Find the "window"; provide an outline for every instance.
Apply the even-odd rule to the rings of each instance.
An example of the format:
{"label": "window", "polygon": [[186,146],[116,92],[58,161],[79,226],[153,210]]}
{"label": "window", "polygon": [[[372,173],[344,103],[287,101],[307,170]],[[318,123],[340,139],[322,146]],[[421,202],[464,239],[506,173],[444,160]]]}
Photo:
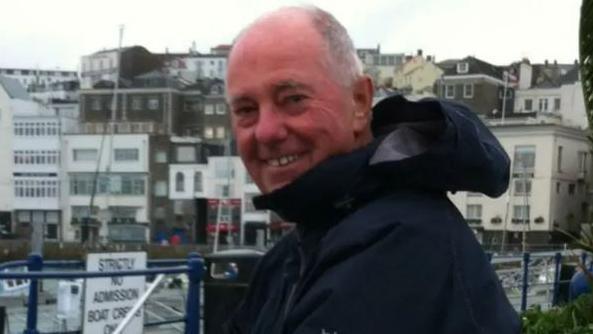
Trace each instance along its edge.
{"label": "window", "polygon": [[137,111],[142,109],[142,98],[138,96],[134,96],[133,98],[132,96],[131,106],[132,110]]}
{"label": "window", "polygon": [[168,159],[167,158],[167,152],[165,151],[156,151],[155,154],[154,159],[156,163],[166,163]]}
{"label": "window", "polygon": [[516,175],[521,175],[525,174],[533,176],[535,163],[535,145],[520,145],[515,147],[513,166],[513,173],[516,177]]}
{"label": "window", "polygon": [[457,63],[457,73],[461,74],[466,73],[468,72],[469,68],[468,63],[466,62],[459,62],[461,63]]}
{"label": "window", "polygon": [[559,111],[561,106],[561,99],[559,98],[555,98],[554,101],[554,109],[555,111]]}
{"label": "window", "polygon": [[177,172],[175,178],[175,188],[177,192],[183,192],[184,190],[184,174],[181,172]]}
{"label": "window", "polygon": [[97,149],[74,149],[73,152],[73,160],[76,161],[96,161],[97,157],[98,151]]}
{"label": "window", "polygon": [[562,183],[558,182],[556,184],[556,193],[559,194],[561,190],[561,184]]}
{"label": "window", "polygon": [[202,173],[200,172],[195,172],[194,175],[194,192],[201,192],[203,191],[202,178]]}
{"label": "window", "polygon": [[204,114],[209,115],[215,114],[214,113],[214,105],[212,104],[206,104],[204,107]]}
{"label": "window", "polygon": [[529,195],[531,194],[531,180],[525,179],[518,179],[514,181],[514,195],[520,196]]}
{"label": "window", "polygon": [[[145,180],[146,176],[142,174],[128,173],[111,173],[109,174],[101,174],[96,177],[96,194],[127,195],[135,196],[136,195],[144,195],[145,191]],[[70,178],[70,195],[91,195],[93,190],[93,185],[95,182],[95,173],[73,173]]]}
{"label": "window", "polygon": [[562,173],[562,162],[563,148],[562,146],[558,146],[557,151],[557,169],[558,173]]}
{"label": "window", "polygon": [[223,127],[217,127],[216,132],[216,138],[220,139],[224,139],[225,137],[225,128]]}
{"label": "window", "polygon": [[530,209],[529,205],[514,205],[513,208],[513,217],[512,222],[515,223],[528,223],[530,218]]}
{"label": "window", "polygon": [[159,101],[158,97],[150,97],[147,102],[147,106],[149,110],[158,110],[159,106]]}
{"label": "window", "polygon": [[473,98],[473,84],[464,84],[464,95],[463,93],[464,98]]}
{"label": "window", "polygon": [[101,109],[101,100],[99,97],[95,97],[91,99],[91,110],[96,111],[100,111]]}
{"label": "window", "polygon": [[154,187],[153,189],[155,196],[162,197],[167,197],[167,182],[165,181],[157,181],[154,183]]}
{"label": "window", "polygon": [[220,184],[218,185],[217,186],[217,190],[216,192],[218,197],[229,197],[230,195],[230,185],[224,185]]}
{"label": "window", "polygon": [[579,151],[578,154],[578,169],[579,173],[586,173],[587,171],[587,159],[588,153],[585,151]]}
{"label": "window", "polygon": [[446,98],[451,99],[455,97],[455,86],[453,85],[446,85],[446,91],[445,96]]}
{"label": "window", "polygon": [[568,194],[570,195],[574,195],[575,193],[576,185],[572,183],[570,185],[569,183],[568,190]]}
{"label": "window", "polygon": [[548,99],[546,98],[540,98],[538,101],[539,107],[539,111],[547,111],[548,109]]}
{"label": "window", "polygon": [[253,193],[245,193],[244,202],[244,209],[245,213],[247,213],[258,212],[253,204],[253,197],[257,196],[259,194]]}
{"label": "window", "polygon": [[478,192],[467,192],[467,197],[481,197],[482,195],[482,193]]}
{"label": "window", "polygon": [[214,129],[211,127],[205,127],[204,132],[204,137],[207,139],[212,139],[214,136]]}
{"label": "window", "polygon": [[114,151],[115,161],[138,161],[139,159],[139,149],[135,149],[131,148],[133,149],[115,149]]}
{"label": "window", "polygon": [[524,110],[527,111],[532,111],[533,107],[533,103],[532,99],[525,99],[524,102]]}
{"label": "window", "polygon": [[54,223],[46,223],[44,227],[44,237],[47,239],[52,240],[56,240],[58,237],[58,225]]}
{"label": "window", "polygon": [[216,105],[216,114],[222,115],[226,114],[226,105],[223,103],[219,103],[217,104]]}
{"label": "window", "polygon": [[469,220],[481,220],[482,216],[482,205],[476,204],[471,204],[466,206],[466,219]]}
{"label": "window", "polygon": [[59,196],[59,184],[57,180],[50,178],[31,177],[29,178],[21,178],[15,179],[14,184],[14,196],[20,198],[24,197],[31,198],[54,198]]}
{"label": "window", "polygon": [[195,147],[191,146],[179,146],[176,151],[177,155],[176,158],[177,162],[195,162],[196,158],[196,151]]}

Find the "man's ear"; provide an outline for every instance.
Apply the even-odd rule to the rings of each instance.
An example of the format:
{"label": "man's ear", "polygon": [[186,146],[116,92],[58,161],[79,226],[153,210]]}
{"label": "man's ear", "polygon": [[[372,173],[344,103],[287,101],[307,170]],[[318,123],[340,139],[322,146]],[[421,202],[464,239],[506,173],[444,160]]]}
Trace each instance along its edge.
{"label": "man's ear", "polygon": [[356,134],[360,134],[369,130],[370,125],[371,113],[374,90],[372,79],[368,75],[363,75],[354,82],[352,89],[354,107],[353,124],[353,128]]}

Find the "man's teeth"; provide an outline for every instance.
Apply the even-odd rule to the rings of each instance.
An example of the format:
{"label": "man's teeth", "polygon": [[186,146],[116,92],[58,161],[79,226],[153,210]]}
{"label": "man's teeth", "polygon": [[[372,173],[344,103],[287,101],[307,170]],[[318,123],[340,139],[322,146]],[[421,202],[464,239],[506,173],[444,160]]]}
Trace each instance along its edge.
{"label": "man's teeth", "polygon": [[300,157],[297,155],[286,155],[288,156],[283,156],[277,159],[274,159],[268,160],[268,164],[274,167],[278,167],[287,165],[297,160]]}

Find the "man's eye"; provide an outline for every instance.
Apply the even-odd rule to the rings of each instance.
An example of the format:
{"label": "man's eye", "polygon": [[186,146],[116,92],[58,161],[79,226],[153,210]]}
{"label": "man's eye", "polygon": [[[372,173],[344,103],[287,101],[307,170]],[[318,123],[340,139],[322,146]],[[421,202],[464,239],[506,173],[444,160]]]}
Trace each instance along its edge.
{"label": "man's eye", "polygon": [[298,103],[306,99],[306,96],[304,95],[290,95],[284,99],[284,103]]}
{"label": "man's eye", "polygon": [[234,110],[234,114],[238,116],[242,116],[243,117],[248,116],[254,113],[255,112],[255,108],[251,107],[241,107],[243,108],[238,108]]}

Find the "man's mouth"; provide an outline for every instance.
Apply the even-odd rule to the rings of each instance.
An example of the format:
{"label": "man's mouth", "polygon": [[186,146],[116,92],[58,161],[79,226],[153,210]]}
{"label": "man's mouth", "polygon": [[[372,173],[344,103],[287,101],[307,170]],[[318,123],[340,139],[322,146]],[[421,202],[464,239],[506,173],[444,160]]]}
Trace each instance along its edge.
{"label": "man's mouth", "polygon": [[300,158],[300,155],[295,154],[293,155],[289,155],[278,157],[280,158],[266,160],[266,163],[271,166],[276,167],[280,167],[288,165],[294,162]]}

